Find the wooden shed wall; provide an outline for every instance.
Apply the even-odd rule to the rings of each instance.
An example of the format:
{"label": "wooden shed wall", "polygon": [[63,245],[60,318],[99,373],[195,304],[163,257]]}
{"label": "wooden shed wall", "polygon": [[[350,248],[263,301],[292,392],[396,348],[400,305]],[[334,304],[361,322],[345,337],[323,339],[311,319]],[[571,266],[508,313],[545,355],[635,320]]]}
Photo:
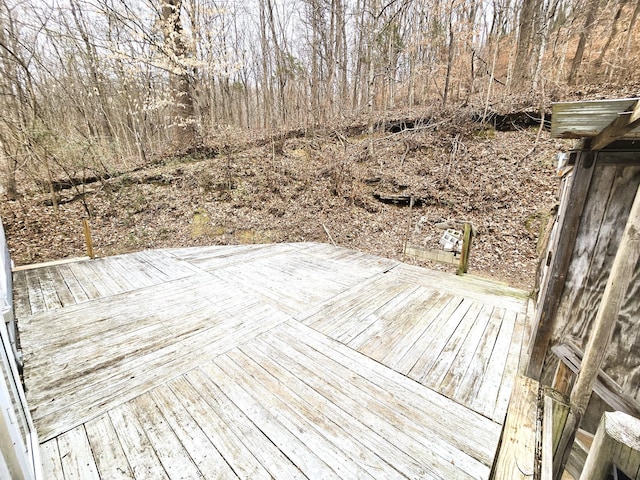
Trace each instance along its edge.
{"label": "wooden shed wall", "polygon": [[[608,163],[606,154],[598,154],[572,254],[565,285],[560,301],[551,344],[566,342],[567,338],[584,350],[588,339],[620,240],[640,179],[640,151],[637,158],[625,164]],[[618,382],[628,394],[640,400],[640,326],[638,321],[640,316],[640,265],[635,265],[634,278],[626,294],[624,303],[608,353],[604,370]]]}

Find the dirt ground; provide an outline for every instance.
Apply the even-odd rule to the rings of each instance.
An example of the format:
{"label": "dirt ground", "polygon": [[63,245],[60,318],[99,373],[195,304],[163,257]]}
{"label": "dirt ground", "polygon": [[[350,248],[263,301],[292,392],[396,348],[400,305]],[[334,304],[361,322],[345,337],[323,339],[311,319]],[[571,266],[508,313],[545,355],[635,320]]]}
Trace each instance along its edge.
{"label": "dirt ground", "polygon": [[[18,265],[85,255],[82,219],[89,217],[96,255],[102,256],[153,248],[222,244],[285,242],[328,242],[390,258],[402,259],[404,242],[435,249],[443,231],[435,225],[449,220],[472,221],[476,234],[471,249],[469,273],[500,280],[530,290],[534,284],[538,255],[535,247],[556,202],[558,179],[555,172],[555,154],[570,149],[570,142],[550,139],[544,130],[538,139],[538,127],[499,131],[474,122],[401,125],[382,128],[370,135],[354,129],[317,132],[251,147],[235,142],[217,149],[216,155],[164,158],[149,167],[60,192],[57,214],[48,195],[30,187],[19,201],[2,201],[0,210],[13,260]],[[453,268],[437,264],[426,264],[404,257],[404,261],[441,269]]]}

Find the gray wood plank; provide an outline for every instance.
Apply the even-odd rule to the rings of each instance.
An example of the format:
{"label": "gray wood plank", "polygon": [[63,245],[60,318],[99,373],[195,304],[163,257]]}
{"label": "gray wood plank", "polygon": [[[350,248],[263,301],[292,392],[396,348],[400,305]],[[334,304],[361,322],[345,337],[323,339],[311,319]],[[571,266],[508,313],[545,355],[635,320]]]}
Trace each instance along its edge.
{"label": "gray wood plank", "polygon": [[[373,329],[369,328],[365,333],[367,337],[362,339],[361,344],[356,350],[383,363],[385,358],[392,357],[398,348],[402,348],[403,340],[410,336],[414,330],[421,322],[424,313],[429,311],[443,300],[443,295],[438,292],[420,287],[408,305],[403,305],[399,311],[391,312],[388,316],[377,319],[379,326]],[[348,345],[355,349],[355,342],[353,341]]]}
{"label": "gray wood plank", "polygon": [[442,381],[438,386],[438,391],[450,398],[454,398],[455,393],[471,364],[477,351],[479,345],[485,334],[490,334],[491,332],[487,331],[487,325],[490,319],[494,307],[484,304],[472,328],[469,332],[455,359],[451,363],[450,367]]}
{"label": "gray wood plank", "polygon": [[48,279],[56,290],[56,295],[62,308],[77,303],[73,295],[61,274],[59,268],[52,266],[45,269]]}
{"label": "gray wood plank", "polygon": [[39,279],[38,272],[34,270],[26,270],[25,273],[29,301],[31,312],[34,313],[43,312],[47,310]]}
{"label": "gray wood plank", "polygon": [[494,414],[495,407],[510,347],[512,337],[515,326],[516,313],[507,311],[503,319],[497,339],[479,389],[473,399],[470,405],[479,412],[491,418]]}
{"label": "gray wood plank", "polygon": [[[486,476],[488,468],[464,450],[456,448],[434,427],[428,405],[424,404],[420,412],[410,411],[405,403],[397,400],[398,390],[388,383],[382,388],[348,368],[331,359],[333,352],[326,349],[321,353],[313,349],[305,348],[299,343],[295,345],[279,333],[269,337],[270,343],[298,363],[299,377],[344,411],[353,416],[371,430],[377,432],[389,440],[388,447],[395,452],[386,461],[392,461],[394,466],[410,478],[472,478],[477,475]],[[360,355],[359,358],[371,361],[366,357]]]}
{"label": "gray wood plank", "polygon": [[313,427],[341,449],[341,455],[357,463],[376,478],[396,478],[400,473],[393,463],[383,458],[398,458],[394,448],[388,441],[337,406],[301,379],[305,377],[300,368],[280,351],[276,350],[267,342],[257,339],[241,346],[240,350],[273,376],[279,384],[287,387],[273,389],[288,405],[295,406],[297,411],[304,411],[307,418],[312,421]]}
{"label": "gray wood plank", "polygon": [[[386,315],[391,315],[398,310],[407,307],[411,302],[417,292],[418,287],[402,288],[391,291],[388,296],[380,298],[383,302],[371,303],[370,308],[365,309],[365,312],[358,312],[357,318],[351,317],[348,322],[344,322],[337,328],[329,328],[326,333],[333,338],[345,344],[348,344],[353,347],[365,342],[368,337],[366,330],[373,328],[370,334],[375,336],[377,319]],[[367,312],[365,316],[361,314]]]}
{"label": "gray wood plank", "polygon": [[358,322],[353,322],[350,328],[333,337],[338,340],[356,350],[357,350],[373,339],[379,339],[384,333],[387,328],[389,323],[393,323],[398,320],[399,313],[405,310],[413,303],[417,300],[422,292],[418,292],[418,287],[413,287],[404,290],[381,306],[370,315],[362,319]]}
{"label": "gray wood plank", "polygon": [[40,445],[40,453],[42,461],[42,469],[45,480],[64,480],[64,475],[58,446],[57,439],[53,439]]}
{"label": "gray wood plank", "polygon": [[154,283],[151,279],[142,272],[139,264],[133,261],[133,259],[129,260],[130,256],[117,256],[106,259],[105,267],[112,271],[116,272],[120,277],[125,279],[129,286],[128,290],[134,290],[148,287]]}
{"label": "gray wood plank", "polygon": [[68,265],[63,264],[54,269],[59,277],[64,283],[71,294],[73,301],[69,303],[69,305],[65,305],[65,307],[74,303],[79,303],[87,301],[89,298],[71,270]]}
{"label": "gray wood plank", "polygon": [[427,328],[422,331],[419,337],[415,339],[409,350],[394,364],[394,369],[407,375],[413,369],[415,369],[417,364],[426,362],[432,355],[429,347],[435,338],[435,333],[442,329],[460,307],[464,299],[458,296],[453,296],[442,310],[438,311],[436,317],[430,321]]}
{"label": "gray wood plank", "polygon": [[64,383],[57,389],[59,393],[53,399],[46,389],[41,390],[40,396],[41,400],[33,409],[32,415],[37,423],[41,438],[46,439],[71,425],[76,425],[105,411],[110,407],[132,398],[151,389],[165,381],[193,368],[194,362],[205,362],[229,350],[239,343],[254,337],[290,318],[266,306],[245,313],[254,321],[247,322],[245,317],[241,314],[229,316],[229,321],[218,324],[213,323],[210,328],[201,331],[199,335],[183,338],[162,348],[134,358],[123,359],[112,368],[99,370],[90,378],[73,379]]}
{"label": "gray wood plank", "polygon": [[59,436],[57,440],[65,480],[89,480],[94,479],[99,480],[100,478],[86,433],[83,425],[79,426]]}
{"label": "gray wood plank", "polygon": [[72,273],[90,300],[109,295],[106,291],[99,291],[93,283],[92,279],[93,277],[93,271],[88,269],[83,265],[89,261],[84,261],[67,264],[66,266]]}
{"label": "gray wood plank", "polygon": [[431,364],[429,370],[425,372],[422,378],[422,383],[435,389],[438,389],[456,359],[458,354],[473,328],[477,320],[482,309],[482,305],[477,302],[473,302],[471,306],[462,319],[460,320],[453,333],[449,338],[435,360]]}
{"label": "gray wood plank", "polygon": [[402,338],[399,338],[394,347],[380,362],[395,370],[400,371],[407,372],[416,361],[409,356],[406,361],[408,366],[402,367],[401,363],[411,352],[416,350],[415,344],[420,340],[431,327],[433,322],[440,318],[443,312],[452,301],[457,302],[456,298],[448,293],[443,293],[438,298],[436,303],[432,303],[430,296],[426,301],[427,303],[417,302],[409,307],[409,311],[415,319],[414,323]]}
{"label": "gray wood plank", "polygon": [[286,457],[290,459],[303,474],[309,478],[326,479],[338,479],[339,477],[333,469],[319,458],[313,450],[290,431],[282,423],[276,416],[257,400],[248,389],[245,383],[240,383],[229,369],[229,365],[224,361],[226,357],[220,357],[213,363],[209,363],[200,367],[225,394],[269,439]]}
{"label": "gray wood plank", "polygon": [[522,314],[517,315],[505,366],[503,370],[502,377],[494,411],[491,417],[494,421],[503,423],[506,415],[509,402],[515,379],[520,367],[521,349],[524,348],[523,344],[523,340],[525,329],[526,315]]}
{"label": "gray wood plank", "polygon": [[130,467],[133,472],[135,478],[162,479],[169,479],[169,477],[164,469],[160,460],[146,434],[144,429],[130,404],[126,403],[109,411],[108,415],[116,432]]}
{"label": "gray wood plank", "polygon": [[[486,464],[490,464],[499,432],[499,426],[483,417],[450,400],[367,357],[360,354],[345,346],[301,325],[288,322],[279,326],[269,338],[273,338],[283,348],[288,345],[297,350],[302,349],[309,358],[315,357],[318,361],[316,365],[320,368],[322,363],[330,361],[333,367],[345,373],[343,378],[351,378],[350,382],[357,380],[362,387],[371,390],[379,399],[392,397],[395,409],[410,418],[423,415],[428,416],[421,423],[435,429],[441,437],[455,447]],[[477,432],[478,436],[468,445],[455,433],[460,429]],[[330,358],[322,353],[330,351]],[[344,379],[340,379],[340,384],[344,385]],[[448,415],[441,415],[446,411]]]}
{"label": "gray wood plank", "polygon": [[149,394],[144,394],[129,402],[130,403],[144,430],[148,439],[170,479],[201,479],[205,478],[199,470],[163,415]]}
{"label": "gray wood plank", "polygon": [[439,289],[460,294],[467,298],[502,308],[513,310],[520,313],[525,313],[528,296],[528,292],[497,282],[469,275],[458,276],[405,264],[401,264],[391,270],[388,274],[392,278],[429,287],[438,287]]}
{"label": "gray wood plank", "polygon": [[[251,452],[264,468],[275,478],[307,478],[289,456],[285,455],[279,447],[267,434],[261,427],[267,428],[267,421],[274,430],[278,428],[278,424],[268,417],[258,408],[247,408],[247,403],[252,403],[246,394],[223,372],[213,364],[206,364],[208,372],[198,369],[185,374],[188,379],[214,409],[222,415],[226,424],[231,425],[240,433],[240,437],[248,444]],[[297,445],[292,445],[288,449],[286,445],[285,450],[296,451]],[[212,368],[215,375],[211,378]],[[254,421],[258,419],[258,425]]]}
{"label": "gray wood plank", "polygon": [[190,413],[190,409],[186,408],[181,401],[171,390],[167,385],[152,390],[150,394],[158,408],[162,413],[167,422],[196,465],[198,469],[205,478],[226,479],[237,478],[233,470],[193,418]]}
{"label": "gray wood plank", "polygon": [[50,272],[50,267],[45,267],[45,268],[34,270],[34,274],[37,272],[40,285],[40,289],[46,310],[51,310],[58,309],[62,307],[61,299],[59,298],[57,289]]}
{"label": "gray wood plank", "polygon": [[111,421],[107,414],[85,423],[84,425],[87,435],[100,477],[104,479],[123,480],[134,479],[133,473],[131,469],[119,439]]}
{"label": "gray wood plank", "polygon": [[16,318],[20,319],[29,316],[32,312],[29,297],[29,290],[26,277],[26,271],[17,271],[13,273],[13,290],[14,312]]}
{"label": "gray wood plank", "polygon": [[[50,267],[51,271],[52,271],[57,284],[59,283],[58,290],[62,290],[61,297],[66,297],[66,300],[62,302],[65,307],[77,303],[86,302],[89,298],[71,270],[67,264],[62,264]],[[67,297],[62,284],[71,296],[71,298]]]}
{"label": "gray wood plank", "polygon": [[[311,411],[313,407],[302,401],[296,396],[288,394],[287,389],[282,387],[280,380],[275,378],[266,371],[263,366],[258,365],[241,352],[235,350],[216,359],[215,363],[236,379],[256,400],[267,411],[289,432],[307,447],[326,467],[320,463],[320,467],[330,469],[341,478],[374,479],[369,473],[345,454],[343,448],[335,445],[340,439],[342,430],[335,425],[330,425],[322,416]],[[325,429],[321,430],[322,425]]]}
{"label": "gray wood plank", "polygon": [[357,286],[352,289],[345,290],[342,294],[333,297],[325,303],[321,303],[321,308],[304,318],[303,322],[313,328],[330,336],[336,338],[349,329],[354,322],[358,322],[370,315],[397,295],[412,287],[408,284],[400,283],[390,286],[382,278],[371,283],[363,282],[364,290]]}
{"label": "gray wood plank", "polygon": [[103,258],[97,259],[91,264],[98,270],[102,277],[107,277],[112,283],[113,288],[116,293],[128,292],[136,289],[135,285],[130,281],[130,276],[120,270],[117,263],[111,258]]}

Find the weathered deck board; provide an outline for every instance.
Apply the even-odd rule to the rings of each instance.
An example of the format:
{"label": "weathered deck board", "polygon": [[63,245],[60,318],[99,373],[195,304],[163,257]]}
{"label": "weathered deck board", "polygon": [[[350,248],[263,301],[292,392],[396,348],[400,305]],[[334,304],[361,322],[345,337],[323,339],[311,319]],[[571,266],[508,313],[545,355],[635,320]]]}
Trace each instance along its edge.
{"label": "weathered deck board", "polygon": [[[450,443],[447,434],[433,427],[432,418],[414,411],[410,416],[394,398],[398,389],[394,385],[394,389],[382,388],[372,380],[363,377],[339,362],[332,359],[334,351],[325,348],[323,354],[300,341],[293,347],[290,341],[280,341],[272,338],[273,347],[272,352],[282,351],[278,358],[284,358],[284,354],[297,363],[297,376],[352,417],[344,420],[344,425],[353,430],[352,424],[359,423],[378,433],[383,440],[381,450],[378,455],[398,457],[396,467],[409,476],[421,475],[432,476],[438,474],[446,478],[459,478],[467,475],[480,476],[487,469],[478,461],[473,459],[468,453],[457,450]],[[350,384],[344,387],[344,374],[350,374]],[[406,455],[399,455],[393,448],[402,450]],[[384,439],[393,439],[393,445],[389,445]],[[278,331],[268,337],[278,337]]]}
{"label": "weathered deck board", "polygon": [[62,464],[57,438],[54,439],[42,444],[40,450],[42,461],[43,473],[48,480],[64,480],[64,474],[62,468]]}
{"label": "weathered deck board", "polygon": [[83,424],[63,434],[58,437],[58,446],[61,460],[62,468],[65,478],[76,480],[98,480],[100,479],[91,448]]}
{"label": "weathered deck board", "polygon": [[[275,478],[305,478],[305,476],[285,453],[278,448],[277,444],[269,438],[268,434],[251,420],[236,403],[234,403],[218,385],[199,368],[186,375],[188,380],[200,394],[205,398],[208,405],[214,413],[221,416],[227,428],[231,428],[244,447],[240,455],[249,455],[259,462],[260,468]],[[226,457],[232,466],[235,461],[236,451],[230,457]],[[219,435],[215,432],[211,433],[215,436]]]}
{"label": "weathered deck board", "polygon": [[[335,297],[335,303],[323,304],[322,308],[296,317],[313,328],[452,398],[461,401],[477,411],[494,419],[504,418],[511,385],[509,381],[517,369],[524,325],[526,299],[514,291],[507,289],[509,296],[505,301],[494,294],[490,295],[487,304],[478,299],[486,286],[481,287],[473,280],[469,289],[464,281],[459,281],[458,292],[465,291],[456,296],[436,290],[436,286],[427,278],[411,284],[400,281],[389,280],[391,272],[381,281],[373,281]],[[493,310],[500,316],[488,325]],[[508,372],[501,392],[505,368]],[[513,307],[505,310],[497,305]],[[498,286],[498,291],[504,290],[505,286]],[[518,331],[513,330],[518,322]]]}
{"label": "weathered deck board", "polygon": [[191,457],[199,470],[205,478],[226,479],[237,478],[232,469],[191,416],[189,410],[183,406],[178,398],[168,389],[154,389],[150,395],[155,402],[156,407],[162,414],[168,424]]}
{"label": "weathered deck board", "polygon": [[[309,379],[302,374],[303,368],[268,343],[257,341],[242,346],[241,351],[287,388],[274,389],[285,403],[293,406],[299,411],[304,411],[313,428],[336,444],[347,458],[357,463],[372,476],[392,476],[398,473],[396,469],[376,455],[375,450],[384,445],[384,439],[378,435],[372,435],[365,425],[354,420],[352,416],[337,406],[315,389]],[[246,357],[239,360],[247,363]],[[387,451],[392,448],[387,445]]]}
{"label": "weathered deck board", "polygon": [[[46,439],[64,430],[66,425],[80,423],[125,400],[141,394],[166,380],[192,368],[194,363],[210,359],[284,321],[286,317],[271,309],[261,307],[259,312],[245,311],[217,328],[208,328],[200,335],[184,338],[156,349],[151,348],[140,351],[138,356],[121,358],[115,363],[68,381],[63,377],[55,381],[48,380],[44,388],[39,389],[41,393],[32,392],[29,396],[40,403],[32,409],[32,414],[37,425],[42,439]],[[243,315],[251,317],[256,321],[249,323],[243,322]],[[103,353],[108,358],[108,351]]]}
{"label": "weathered deck board", "polygon": [[28,268],[14,272],[17,317],[26,317],[32,313],[44,312],[114,295],[131,292],[139,289],[190,276],[201,271],[195,266],[176,258],[165,250],[150,252],[140,252],[133,254],[90,260],[83,259],[61,264],[44,266],[36,269]]}
{"label": "weathered deck board", "polygon": [[[84,425],[98,470],[102,478],[107,478],[117,480],[134,479],[133,473],[126,459],[126,456],[114,426],[108,415],[104,415],[88,422]],[[46,445],[56,440],[52,440],[44,444]]]}
{"label": "weathered deck board", "polygon": [[[436,389],[448,397],[453,398],[461,382],[473,361],[478,347],[478,339],[483,337],[493,310],[492,306],[483,305],[475,320],[474,324],[464,340],[444,377],[445,378],[430,378],[428,385]],[[436,380],[440,380],[439,385]]]}
{"label": "weathered deck board", "polygon": [[[405,376],[373,360],[358,353],[344,345],[299,324],[288,322],[280,326],[279,335],[288,339],[288,344],[295,348],[304,343],[311,348],[306,351],[310,354],[320,353],[330,349],[332,360],[342,366],[343,373],[348,375],[351,381],[360,377],[367,380],[375,395],[389,395],[403,402],[396,406],[404,411],[408,418],[415,418],[425,414],[428,418],[424,423],[430,425],[429,429],[437,429],[440,435],[446,435],[452,445],[461,446],[467,442],[466,438],[458,435],[458,430],[468,429],[477,435],[471,445],[465,445],[464,449],[467,454],[483,462],[489,463],[492,457],[491,439],[499,430],[498,425],[468,409],[427,388],[421,386]],[[448,413],[443,416],[439,415],[443,411]]]}
{"label": "weathered deck board", "polygon": [[447,478],[487,478],[523,345],[526,298],[522,292],[475,278],[455,277],[324,244],[280,244],[159,250],[88,261],[80,261],[15,272],[16,308],[25,358],[25,380],[33,415],[43,446],[43,461],[49,478]]}
{"label": "weathered deck board", "polygon": [[255,293],[290,314],[295,314],[305,309],[310,305],[315,305],[342,292],[347,288],[352,287],[388,268],[386,264],[373,264],[356,268],[345,269],[344,264],[330,258],[325,259],[307,255],[305,251],[291,250],[268,256],[264,250],[258,251],[261,255],[257,258],[253,257],[251,262],[236,263],[225,267],[217,266],[214,271],[217,276]]}
{"label": "weathered deck board", "polygon": [[388,273],[393,277],[406,282],[413,282],[420,285],[435,287],[447,291],[460,294],[463,292],[467,298],[478,300],[485,304],[497,306],[522,313],[526,313],[526,305],[527,293],[521,290],[513,288],[503,284],[471,276],[464,276],[462,280],[458,277],[441,272],[424,269],[409,265],[401,264]]}

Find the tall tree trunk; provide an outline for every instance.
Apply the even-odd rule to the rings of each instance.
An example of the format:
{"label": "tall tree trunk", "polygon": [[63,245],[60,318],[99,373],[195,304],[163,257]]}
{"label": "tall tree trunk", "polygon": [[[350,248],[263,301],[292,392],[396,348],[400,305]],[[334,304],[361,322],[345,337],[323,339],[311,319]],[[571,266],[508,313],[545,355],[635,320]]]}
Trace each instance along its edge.
{"label": "tall tree trunk", "polygon": [[3,152],[0,152],[0,164],[2,176],[2,183],[7,199],[11,201],[17,200],[18,196],[16,180],[16,163],[15,159],[7,155]]}
{"label": "tall tree trunk", "polygon": [[454,44],[455,37],[453,27],[453,13],[455,0],[451,0],[449,7],[448,18],[448,32],[449,36],[448,43],[448,50],[446,71],[442,102],[444,107],[446,106],[450,87],[450,80],[454,56],[455,42]]}
{"label": "tall tree trunk", "polygon": [[282,123],[286,125],[287,119],[287,109],[285,91],[287,80],[288,71],[284,57],[286,44],[284,39],[281,43],[278,39],[276,28],[276,24],[273,9],[273,5],[270,0],[265,0],[268,14],[267,19],[271,34],[273,45],[275,60],[276,76],[278,88],[278,95],[280,107],[280,118]]}
{"label": "tall tree trunk", "polygon": [[[630,20],[628,29],[627,30],[627,37],[625,41],[625,44],[622,57],[625,61],[628,60],[628,56],[632,40],[634,36],[635,32],[635,24],[640,13],[640,0],[637,0],[632,16]],[[635,69],[628,69],[627,76],[633,75],[636,73]]]}
{"label": "tall tree trunk", "polygon": [[345,5],[342,0],[335,0],[336,4],[336,13],[338,24],[338,28],[336,38],[336,56],[339,70],[338,81],[339,86],[338,91],[338,103],[345,106],[348,99],[349,82],[348,69],[348,60]]}
{"label": "tall tree trunk", "polygon": [[588,6],[587,14],[583,28],[580,33],[578,45],[574,56],[572,60],[570,70],[567,81],[569,85],[574,85],[576,81],[578,72],[581,66],[587,42],[590,36],[592,27],[599,7],[599,0],[591,0]]}
{"label": "tall tree trunk", "polygon": [[192,146],[196,140],[196,134],[193,97],[191,93],[189,75],[184,62],[186,54],[186,49],[182,37],[182,28],[180,16],[182,0],[162,0],[162,7],[161,11],[165,44],[170,64],[169,85],[172,101],[172,123],[171,130],[172,142],[176,148],[183,149]]}
{"label": "tall tree trunk", "polygon": [[513,90],[525,88],[531,80],[531,55],[533,48],[533,38],[536,27],[535,23],[539,6],[539,0],[523,0],[519,16],[518,33],[514,65],[516,70],[513,72],[512,81]]}
{"label": "tall tree trunk", "polygon": [[261,85],[263,108],[263,128],[271,127],[274,125],[272,101],[273,97],[272,92],[269,66],[270,52],[267,34],[266,16],[264,0],[260,0],[260,29],[262,80]]}
{"label": "tall tree trunk", "polygon": [[594,63],[592,75],[595,79],[601,69],[603,62],[613,40],[617,36],[618,30],[618,24],[622,11],[624,4],[621,2],[619,2],[617,7],[616,12],[613,18],[611,26],[608,30],[610,32],[606,42],[601,51],[598,57]]}
{"label": "tall tree trunk", "polygon": [[87,31],[84,18],[81,9],[77,3],[77,0],[70,0],[70,9],[77,29],[84,45],[84,54],[92,85],[88,88],[93,88],[97,94],[100,108],[98,114],[99,118],[98,123],[98,130],[101,135],[115,136],[108,116],[107,96],[105,95],[104,86],[99,69],[99,61],[95,46],[92,42]]}
{"label": "tall tree trunk", "polygon": [[310,19],[312,32],[311,33],[311,76],[310,80],[311,100],[311,110],[313,118],[313,123],[317,124],[320,118],[319,114],[320,106],[320,62],[319,27],[319,0],[311,0],[310,5]]}

